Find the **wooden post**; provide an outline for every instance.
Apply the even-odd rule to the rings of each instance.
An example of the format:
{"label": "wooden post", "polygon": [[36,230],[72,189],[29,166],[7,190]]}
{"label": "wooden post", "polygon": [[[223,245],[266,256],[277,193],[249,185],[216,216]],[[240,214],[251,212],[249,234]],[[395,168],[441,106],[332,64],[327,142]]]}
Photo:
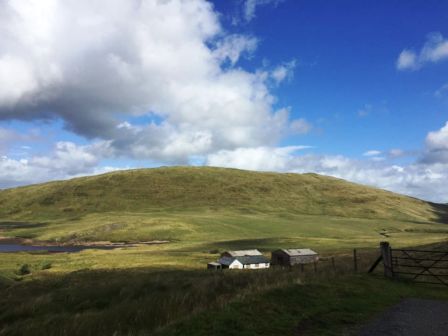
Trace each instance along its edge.
{"label": "wooden post", "polygon": [[391,248],[389,242],[381,242],[380,245],[381,253],[384,266],[384,275],[389,278],[393,278],[393,272],[392,257]]}
{"label": "wooden post", "polygon": [[353,256],[354,268],[354,272],[357,272],[358,271],[357,256],[357,251],[355,248],[353,251]]}
{"label": "wooden post", "polygon": [[317,273],[317,264],[314,260],[314,273]]}
{"label": "wooden post", "polygon": [[335,258],[333,257],[331,257],[331,259],[333,271],[336,271],[335,262]]}
{"label": "wooden post", "polygon": [[303,274],[304,270],[304,264],[300,264],[301,271]]}

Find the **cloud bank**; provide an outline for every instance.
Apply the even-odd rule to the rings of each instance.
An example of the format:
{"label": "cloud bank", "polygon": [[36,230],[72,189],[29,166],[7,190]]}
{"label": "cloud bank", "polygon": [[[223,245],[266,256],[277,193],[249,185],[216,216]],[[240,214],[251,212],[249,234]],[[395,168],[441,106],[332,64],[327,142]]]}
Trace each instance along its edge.
{"label": "cloud bank", "polygon": [[[85,2],[70,0],[13,0],[0,3],[0,39],[0,120],[16,119],[25,120],[60,118],[65,122],[66,128],[84,137],[107,141],[117,156],[124,155],[142,159],[187,162],[192,155],[204,155],[219,150],[250,146],[272,145],[289,129],[289,117],[286,109],[274,110],[275,97],[270,92],[269,81],[273,76],[279,83],[293,70],[290,64],[277,68],[271,76],[264,71],[249,72],[236,66],[239,59],[248,56],[256,50],[258,40],[250,36],[226,34],[211,4],[201,0],[144,1],[132,0],[96,0]],[[151,121],[144,125],[122,121],[130,117],[136,117],[147,116]]]}
{"label": "cloud bank", "polygon": [[[308,154],[296,155],[296,150],[305,148],[290,147],[256,148],[239,149],[232,151],[222,151],[208,157],[207,165],[229,167],[253,170],[304,173],[312,172],[342,178],[354,182],[368,185],[436,202],[446,202],[448,198],[448,188],[442,187],[446,185],[448,180],[448,122],[442,129],[429,133],[426,140],[426,145],[419,160],[412,164],[400,165],[383,159],[375,160],[382,152],[375,150],[371,150],[364,153],[371,160],[358,160],[339,155],[324,155]],[[388,152],[389,158],[404,156],[404,151],[393,149]]]}
{"label": "cloud bank", "polygon": [[397,60],[396,64],[397,70],[417,70],[429,63],[436,63],[448,59],[448,41],[440,32],[436,32],[428,35],[426,42],[419,52],[412,50],[408,49],[404,49],[400,54]]}
{"label": "cloud bank", "polygon": [[[147,163],[180,164],[200,163],[227,167],[288,172],[317,172],[437,201],[448,201],[448,193],[440,186],[448,180],[448,125],[428,134],[423,149],[414,164],[398,165],[391,160],[409,155],[401,149],[366,150],[366,160],[356,160],[342,156],[310,154],[311,146],[278,146],[289,135],[308,134],[314,126],[304,118],[291,119],[289,106],[279,107],[273,90],[293,77],[296,60],[249,71],[241,67],[241,59],[253,57],[260,42],[255,36],[229,34],[222,26],[212,4],[204,0],[94,0],[90,1],[64,0],[9,0],[0,3],[0,121],[62,120],[66,129],[86,139],[86,145],[71,141],[57,141],[49,152],[19,157],[10,154],[11,145],[31,140],[33,135],[23,135],[6,128],[0,128],[0,187],[9,187],[17,185],[98,173],[115,169],[103,165],[105,159],[120,159],[143,160]],[[427,64],[441,61],[448,57],[448,42],[440,33],[430,35],[420,52],[404,49],[396,63],[399,70],[416,70]],[[248,0],[244,2],[246,21],[253,20],[258,6],[280,1]],[[367,116],[372,108],[366,105],[359,115]]]}

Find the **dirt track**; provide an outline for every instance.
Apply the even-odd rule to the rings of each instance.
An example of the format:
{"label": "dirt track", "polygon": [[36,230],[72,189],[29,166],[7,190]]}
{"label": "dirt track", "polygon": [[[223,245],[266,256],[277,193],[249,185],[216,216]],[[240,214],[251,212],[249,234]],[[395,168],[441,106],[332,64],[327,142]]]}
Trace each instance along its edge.
{"label": "dirt track", "polygon": [[398,304],[385,311],[379,316],[362,328],[357,336],[448,336],[448,301],[413,299],[405,299]]}

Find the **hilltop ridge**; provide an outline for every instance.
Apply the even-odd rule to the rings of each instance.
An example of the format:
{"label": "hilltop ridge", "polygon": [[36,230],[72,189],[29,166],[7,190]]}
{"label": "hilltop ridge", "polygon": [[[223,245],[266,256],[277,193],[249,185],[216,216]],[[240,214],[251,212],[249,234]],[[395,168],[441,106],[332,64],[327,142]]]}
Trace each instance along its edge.
{"label": "hilltop ridge", "polygon": [[163,167],[120,171],[99,175],[14,188],[0,191],[0,215],[4,218],[19,218],[42,217],[55,218],[94,213],[113,212],[141,212],[159,210],[226,210],[246,212],[256,211],[269,212],[280,210],[297,214],[337,216],[355,218],[374,218],[429,222],[446,222],[448,211],[448,205],[436,204],[375,188],[348,182],[344,180],[312,173],[302,174],[245,171],[236,169],[208,167]]}

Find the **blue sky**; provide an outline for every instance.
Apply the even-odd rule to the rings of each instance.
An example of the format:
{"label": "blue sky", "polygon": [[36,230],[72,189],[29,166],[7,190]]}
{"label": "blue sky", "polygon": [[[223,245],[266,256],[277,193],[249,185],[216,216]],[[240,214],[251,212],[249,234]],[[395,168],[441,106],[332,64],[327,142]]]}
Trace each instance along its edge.
{"label": "blue sky", "polygon": [[[293,80],[276,91],[280,104],[291,106],[293,114],[306,117],[323,130],[317,134],[311,133],[306,140],[326,153],[358,156],[371,147],[384,150],[392,148],[419,149],[428,131],[440,128],[447,121],[447,102],[442,99],[435,99],[434,92],[447,82],[448,62],[443,62],[425,67],[422,71],[398,71],[396,65],[397,57],[404,48],[419,50],[426,41],[426,36],[432,32],[439,32],[444,36],[448,36],[448,3],[444,1],[332,1],[283,1],[276,4],[262,5],[257,8],[256,18],[247,23],[231,27],[237,32],[242,32],[259,37],[261,42],[256,54],[246,65],[259,67],[265,58],[275,64],[290,59],[297,59],[297,65]],[[239,2],[214,1],[216,8],[224,14],[224,22],[231,24],[232,14],[238,11]],[[365,110],[367,105],[368,115],[362,118],[357,114],[361,110]],[[288,139],[285,143],[301,142],[303,138]]]}
{"label": "blue sky", "polygon": [[0,188],[105,172],[117,169],[182,164],[207,165],[287,172],[318,172],[438,202],[448,202],[448,191],[444,186],[448,178],[448,15],[448,1],[362,1],[238,0],[145,1],[99,0],[88,2],[52,0],[15,0],[0,3],[0,100]]}

